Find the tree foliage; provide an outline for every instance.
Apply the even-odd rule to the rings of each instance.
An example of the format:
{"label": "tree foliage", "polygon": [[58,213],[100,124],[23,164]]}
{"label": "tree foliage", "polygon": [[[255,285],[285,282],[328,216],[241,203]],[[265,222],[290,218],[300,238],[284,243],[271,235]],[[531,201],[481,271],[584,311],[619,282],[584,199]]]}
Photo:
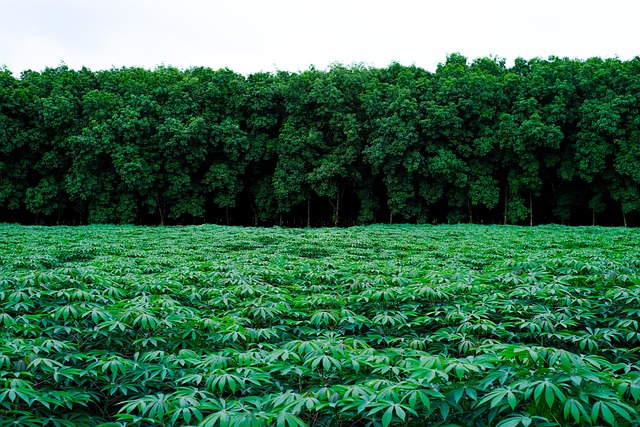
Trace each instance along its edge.
{"label": "tree foliage", "polygon": [[434,72],[395,63],[386,68],[334,65],[325,70],[311,69],[297,73],[257,73],[246,77],[227,69],[158,67],[154,70],[127,68],[98,71],[69,69],[63,65],[40,72],[26,71],[16,79],[6,67],[0,71],[0,221],[47,224],[124,223],[149,224],[216,223],[266,225],[350,225],[377,222],[453,223],[457,222],[498,223],[638,224],[640,213],[639,143],[640,133],[640,60],[547,58],[517,59],[510,68],[500,58],[479,58],[472,61],[453,53]]}

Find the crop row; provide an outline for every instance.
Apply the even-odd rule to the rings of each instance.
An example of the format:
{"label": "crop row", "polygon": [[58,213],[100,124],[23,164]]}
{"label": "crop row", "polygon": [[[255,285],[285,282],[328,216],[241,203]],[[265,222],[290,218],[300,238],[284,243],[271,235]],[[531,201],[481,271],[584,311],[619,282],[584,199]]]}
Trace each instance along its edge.
{"label": "crop row", "polygon": [[634,231],[605,229],[462,227],[372,227],[344,230],[261,230],[202,227],[159,229],[101,227],[48,229],[1,226],[7,244],[0,244],[0,425],[59,426],[193,425],[197,426],[410,425],[459,426],[596,425],[640,426],[640,256]]}

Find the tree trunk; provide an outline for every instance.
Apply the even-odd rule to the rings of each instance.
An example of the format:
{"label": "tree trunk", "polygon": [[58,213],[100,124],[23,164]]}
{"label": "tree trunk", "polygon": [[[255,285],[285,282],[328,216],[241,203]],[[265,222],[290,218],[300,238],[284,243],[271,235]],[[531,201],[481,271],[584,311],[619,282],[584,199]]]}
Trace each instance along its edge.
{"label": "tree trunk", "polygon": [[311,211],[310,204],[311,206],[311,201],[310,198],[307,202],[307,228],[310,228],[310,219]]}
{"label": "tree trunk", "polygon": [[164,213],[162,208],[160,204],[158,206],[158,210],[160,218],[160,225],[164,225]]}
{"label": "tree trunk", "polygon": [[353,218],[353,201],[351,201],[349,205],[349,225],[352,226],[356,223],[355,222]]}
{"label": "tree trunk", "polygon": [[334,216],[334,227],[337,227],[339,222],[339,215],[340,201],[341,197],[338,191],[338,197],[337,195],[336,202]]}
{"label": "tree trunk", "polygon": [[225,209],[226,225],[228,226],[230,225],[229,214],[229,209],[227,206]]}
{"label": "tree trunk", "polygon": [[595,226],[596,224],[596,220],[595,209],[592,209],[592,226]]}
{"label": "tree trunk", "polygon": [[250,195],[249,194],[248,200],[249,198],[249,203],[253,214],[252,221],[252,225],[256,227],[258,226],[259,219],[257,207],[256,206]]}
{"label": "tree trunk", "polygon": [[470,200],[468,198],[467,202],[468,206],[468,215],[469,223],[472,224],[473,222],[472,208]]}
{"label": "tree trunk", "polygon": [[389,222],[390,225],[393,224],[393,213],[390,213]]}
{"label": "tree trunk", "polygon": [[508,188],[509,187],[505,186],[504,206],[504,219],[503,224],[506,225],[507,223],[508,202]]}
{"label": "tree trunk", "polygon": [[626,227],[628,226],[626,214],[623,209],[622,214],[623,218],[623,222],[625,228]]}
{"label": "tree trunk", "polygon": [[532,198],[532,194],[530,189],[529,191],[529,218],[530,226],[533,226],[533,211]]}
{"label": "tree trunk", "polygon": [[156,203],[157,203],[160,220],[160,225],[165,225],[165,217],[166,211],[164,201],[158,194],[156,197]]}

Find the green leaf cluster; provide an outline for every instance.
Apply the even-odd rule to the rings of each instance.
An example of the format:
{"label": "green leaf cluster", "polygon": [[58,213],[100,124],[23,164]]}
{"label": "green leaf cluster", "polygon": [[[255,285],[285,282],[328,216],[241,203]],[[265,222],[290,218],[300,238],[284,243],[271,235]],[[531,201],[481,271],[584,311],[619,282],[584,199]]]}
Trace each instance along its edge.
{"label": "green leaf cluster", "polygon": [[326,425],[485,426],[639,426],[640,422],[640,251],[636,229],[542,227],[454,226],[374,226],[337,229],[234,228],[215,226],[156,228],[103,226],[46,228],[0,225],[0,418],[0,425],[53,426],[322,426]]}
{"label": "green leaf cluster", "polygon": [[127,68],[96,71],[70,69],[63,65],[38,72],[25,70],[17,79],[6,69],[0,70],[0,221],[30,224],[197,224],[317,226],[381,223],[461,223],[634,225],[640,221],[640,58],[624,61],[618,59],[518,58],[510,68],[499,58],[468,59],[453,53],[434,72],[394,63],[385,68],[334,65],[328,69],[242,75],[226,69],[158,67],[154,70]]}

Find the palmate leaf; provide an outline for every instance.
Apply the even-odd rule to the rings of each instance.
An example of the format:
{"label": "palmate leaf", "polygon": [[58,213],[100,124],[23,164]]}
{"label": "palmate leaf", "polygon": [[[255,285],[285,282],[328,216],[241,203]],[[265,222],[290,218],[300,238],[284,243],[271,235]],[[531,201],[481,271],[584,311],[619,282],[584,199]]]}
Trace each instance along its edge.
{"label": "palmate leaf", "polygon": [[64,408],[73,409],[81,413],[80,407],[87,407],[88,403],[93,402],[98,402],[101,400],[95,392],[78,389],[71,389],[67,388],[65,391],[52,389],[48,390],[42,390],[36,401],[49,409],[56,408]]}
{"label": "palmate leaf", "polygon": [[197,407],[192,406],[188,407],[182,407],[175,409],[172,415],[171,419],[171,423],[178,426],[177,421],[182,418],[186,424],[190,425],[192,420],[196,420],[200,421],[203,420],[203,415]]}
{"label": "palmate leaf", "polygon": [[42,418],[34,415],[34,414],[27,411],[10,411],[4,419],[0,419],[0,427],[42,427]]}
{"label": "palmate leaf", "polygon": [[547,353],[545,349],[519,345],[508,345],[499,355],[508,359],[516,359],[522,363],[527,364],[538,365],[542,364],[545,360]]}
{"label": "palmate leaf", "polygon": [[340,413],[344,413],[351,414],[349,413],[359,414],[363,415],[368,408],[376,401],[376,394],[370,395],[361,395],[343,398],[338,401],[336,406],[340,407]]}
{"label": "palmate leaf", "polygon": [[623,418],[628,421],[632,422],[631,414],[637,415],[637,411],[632,407],[621,402],[611,401],[598,401],[593,404],[591,412],[591,420],[595,423],[601,416],[609,425],[616,426],[616,415]]}
{"label": "palmate leaf", "polygon": [[472,363],[467,363],[460,361],[450,363],[445,369],[445,373],[449,373],[452,371],[455,373],[459,380],[461,380],[468,374],[474,372],[480,372],[480,367]]}
{"label": "palmate leaf", "polygon": [[284,409],[293,413],[298,414],[303,411],[310,411],[314,409],[318,408],[322,405],[319,399],[315,396],[303,395],[305,396],[300,396],[293,401],[285,405]]}
{"label": "palmate leaf", "polygon": [[293,413],[289,412],[282,411],[277,414],[276,423],[276,427],[307,427],[307,423],[303,421],[303,420]]}
{"label": "palmate leaf", "polygon": [[510,387],[494,390],[488,393],[478,402],[477,406],[481,406],[489,402],[489,408],[494,408],[505,404],[509,406],[513,410],[515,409],[519,401],[518,396],[523,393],[518,390],[512,389]]}
{"label": "palmate leaf", "polygon": [[38,392],[37,392],[32,389],[10,388],[0,388],[0,404],[6,407],[10,407],[5,403],[10,402],[16,402],[18,399],[30,406],[34,400],[40,396]]}
{"label": "palmate leaf", "polygon": [[294,376],[300,378],[312,375],[312,371],[309,367],[305,366],[299,366],[293,365],[289,363],[283,362],[277,362],[269,366],[269,373],[272,374],[276,373],[280,375],[287,376]]}
{"label": "palmate leaf", "polygon": [[404,422],[408,412],[418,417],[418,413],[414,409],[407,405],[386,400],[375,400],[369,407],[370,409],[366,415],[369,417],[383,411],[382,420],[382,426],[387,427],[392,421],[394,416],[400,419],[400,421]]}
{"label": "palmate leaf", "polygon": [[380,365],[372,364],[371,367],[375,368],[370,372],[373,374],[378,374],[387,375],[388,377],[399,376],[402,370],[404,373],[404,369],[396,366],[386,365]]}
{"label": "palmate leaf", "polygon": [[626,393],[636,402],[640,401],[640,381],[633,382],[629,381],[630,382],[625,382],[621,383],[618,387],[618,394],[623,397]]}
{"label": "palmate leaf", "polygon": [[553,407],[556,397],[557,397],[561,404],[567,399],[559,386],[547,379],[546,378],[545,380],[537,381],[532,382],[529,388],[525,392],[525,397],[531,396],[531,391],[537,405],[539,402],[544,394],[544,400],[549,408]]}
{"label": "palmate leaf", "polygon": [[138,383],[129,383],[119,382],[117,383],[107,384],[102,388],[106,391],[108,391],[109,395],[116,395],[127,396],[134,393],[141,391],[141,385]]}
{"label": "palmate leaf", "polygon": [[126,324],[117,320],[107,320],[99,323],[98,328],[100,330],[106,330],[110,332],[118,331],[118,333],[123,333],[131,328]]}
{"label": "palmate leaf", "polygon": [[52,372],[56,369],[64,368],[64,365],[59,361],[43,357],[34,357],[26,368],[30,369],[34,368],[38,368],[44,372],[48,373]]}
{"label": "palmate leaf", "polygon": [[443,394],[438,391],[427,389],[410,390],[403,398],[403,400],[406,400],[411,408],[416,409],[418,401],[427,409],[427,413],[431,413],[431,399],[434,398],[441,399],[445,397]]}
{"label": "palmate leaf", "polygon": [[9,313],[5,312],[1,312],[0,315],[0,326],[1,324],[4,328],[8,328],[12,327],[15,323],[14,319]]}
{"label": "palmate leaf", "polygon": [[34,400],[42,395],[35,389],[32,381],[20,378],[12,378],[10,379],[5,379],[4,381],[3,387],[0,387],[0,404],[6,407],[9,407],[8,402],[12,403],[21,401],[25,403],[29,406],[33,403]]}
{"label": "palmate leaf", "polygon": [[80,316],[80,309],[72,304],[68,304],[63,306],[58,307],[53,310],[54,319],[57,320],[61,319],[65,321],[69,319],[69,318],[74,319]]}
{"label": "palmate leaf", "polygon": [[438,408],[444,421],[446,421],[449,416],[451,409],[450,405],[446,401],[442,401],[439,406]]}
{"label": "palmate leaf", "polygon": [[495,427],[516,427],[520,426],[525,427],[529,427],[535,420],[542,421],[550,421],[544,417],[522,413],[520,414],[513,414],[499,422]]}
{"label": "palmate leaf", "polygon": [[244,381],[238,375],[221,371],[212,374],[207,378],[205,383],[208,389],[213,391],[217,389],[221,392],[227,387],[233,394],[239,385],[244,385]]}
{"label": "palmate leaf", "polygon": [[466,394],[467,397],[477,402],[478,397],[476,389],[470,386],[464,386],[453,390],[450,394],[452,395],[455,402],[459,403],[463,396]]}
{"label": "palmate leaf", "polygon": [[95,306],[90,309],[86,311],[82,314],[82,318],[86,318],[89,317],[95,324],[99,324],[103,322],[107,322],[113,319],[113,313],[104,307],[100,306]]}
{"label": "palmate leaf", "polygon": [[140,313],[133,321],[132,325],[135,327],[137,326],[144,330],[154,330],[158,327],[159,323],[158,319],[152,315],[147,313]]}
{"label": "palmate leaf", "polygon": [[229,427],[262,427],[268,424],[268,422],[272,417],[271,415],[263,412],[244,411],[241,413],[235,414],[230,418],[229,423]]}
{"label": "palmate leaf", "polygon": [[162,393],[158,393],[154,395],[149,395],[136,399],[124,401],[119,413],[122,414],[131,414],[135,411],[141,416],[160,421],[169,413],[174,409],[170,396]]}
{"label": "palmate leaf", "polygon": [[354,397],[369,398],[376,395],[376,392],[371,388],[363,384],[359,384],[347,385],[337,385],[332,387],[333,390],[344,399]]}
{"label": "palmate leaf", "polygon": [[309,321],[316,327],[323,326],[334,325],[338,321],[338,317],[336,313],[329,311],[316,311],[311,317]]}
{"label": "palmate leaf", "polygon": [[236,402],[227,403],[225,399],[208,399],[197,408],[202,411],[214,411],[214,412],[205,417],[198,425],[198,427],[212,427],[216,426],[225,427],[229,426],[231,416],[235,414],[240,410]]}
{"label": "palmate leaf", "polygon": [[576,367],[583,366],[579,358],[574,354],[562,349],[553,349],[551,353],[548,357],[548,362],[549,366],[557,365],[567,372],[571,372],[572,369]]}
{"label": "palmate leaf", "polygon": [[579,423],[581,419],[585,418],[586,419],[590,418],[588,413],[584,406],[584,402],[574,398],[569,398],[565,403],[563,410],[563,414],[565,421],[572,417],[575,423]]}
{"label": "palmate leaf", "polygon": [[301,359],[300,355],[288,349],[283,349],[279,348],[271,352],[268,356],[271,361],[279,360],[286,361],[299,362]]}
{"label": "palmate leaf", "polygon": [[77,427],[78,425],[82,425],[83,422],[88,424],[92,420],[88,417],[83,420],[81,419],[71,420],[55,416],[42,417],[41,422],[45,425],[55,427]]}
{"label": "palmate leaf", "polygon": [[288,391],[270,396],[269,395],[268,402],[269,405],[277,410],[284,408],[291,409],[290,405],[295,405],[301,400],[305,398],[298,393]]}
{"label": "palmate leaf", "polygon": [[4,368],[5,366],[8,370],[11,366],[11,360],[9,356],[0,352],[0,369]]}
{"label": "palmate leaf", "polygon": [[262,387],[266,384],[270,383],[271,379],[270,375],[264,372],[258,368],[240,367],[235,370],[241,375],[242,383],[242,387],[249,387],[252,385],[258,387]]}
{"label": "palmate leaf", "polygon": [[119,413],[114,417],[122,422],[115,425],[131,426],[132,425],[147,425],[151,426],[160,425],[160,422],[157,420],[149,417],[145,417],[137,415],[125,413]]}
{"label": "palmate leaf", "polygon": [[321,366],[325,372],[333,369],[339,372],[342,368],[342,363],[334,357],[327,355],[319,355],[312,357],[308,358],[304,363],[306,365],[310,365],[311,369],[314,370]]}
{"label": "palmate leaf", "polygon": [[161,336],[153,336],[137,339],[132,341],[133,346],[137,348],[141,347],[146,348],[151,347],[151,348],[160,346],[162,344],[166,344],[167,340]]}

